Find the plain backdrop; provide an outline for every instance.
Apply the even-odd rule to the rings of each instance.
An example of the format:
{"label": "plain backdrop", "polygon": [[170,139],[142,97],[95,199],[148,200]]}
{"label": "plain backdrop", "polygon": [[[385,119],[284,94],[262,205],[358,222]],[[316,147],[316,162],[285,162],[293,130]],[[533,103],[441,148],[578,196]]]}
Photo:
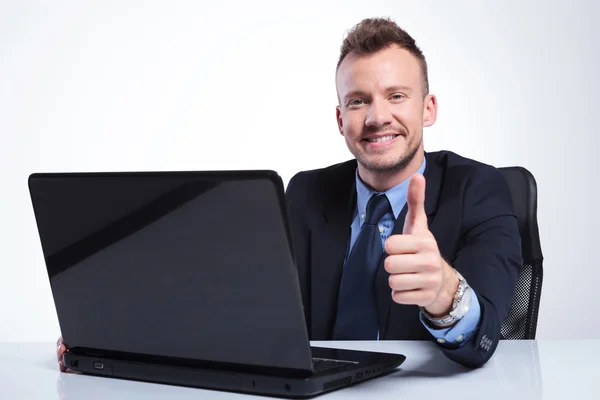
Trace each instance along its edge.
{"label": "plain backdrop", "polygon": [[599,216],[596,210],[600,168],[596,120],[599,109],[600,35],[596,26],[600,10],[596,1],[363,1],[242,1],[1,1],[0,6],[0,341],[54,341],[60,334],[26,182],[30,173],[52,171],[116,171],[268,168],[278,171],[286,184],[295,172],[329,165],[351,158],[335,122],[336,95],[333,74],[345,32],[364,17],[391,17],[414,37],[428,59],[431,91],[439,97],[439,116],[435,125],[425,130],[426,151],[445,149],[497,166],[521,165],[529,169],[537,179],[539,194],[539,220],[545,271],[537,338],[551,339],[600,337],[598,235]]}

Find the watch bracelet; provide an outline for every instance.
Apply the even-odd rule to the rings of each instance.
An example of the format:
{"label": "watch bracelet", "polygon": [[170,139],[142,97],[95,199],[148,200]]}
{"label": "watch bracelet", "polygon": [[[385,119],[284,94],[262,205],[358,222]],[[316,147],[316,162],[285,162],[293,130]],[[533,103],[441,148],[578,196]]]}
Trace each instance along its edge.
{"label": "watch bracelet", "polygon": [[[433,317],[426,311],[424,307],[420,307],[421,311],[427,320],[438,327],[443,328],[451,326],[453,323],[462,318],[462,315],[460,318],[456,317],[453,313],[461,302],[465,296],[465,294],[469,291],[470,287],[464,278],[457,270],[453,268],[459,279],[459,284],[453,300],[452,307],[449,313],[441,317]],[[472,300],[470,295],[468,295],[469,304],[471,300]],[[466,312],[471,307],[468,303]]]}

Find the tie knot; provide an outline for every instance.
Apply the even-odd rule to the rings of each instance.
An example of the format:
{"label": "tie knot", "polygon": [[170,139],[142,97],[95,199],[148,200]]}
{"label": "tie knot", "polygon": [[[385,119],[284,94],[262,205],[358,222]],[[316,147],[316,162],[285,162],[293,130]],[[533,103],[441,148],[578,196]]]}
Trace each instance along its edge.
{"label": "tie knot", "polygon": [[386,195],[384,194],[379,195],[375,194],[371,198],[368,203],[367,208],[365,220],[365,224],[377,224],[382,217],[388,212],[389,212],[391,207],[388,199]]}

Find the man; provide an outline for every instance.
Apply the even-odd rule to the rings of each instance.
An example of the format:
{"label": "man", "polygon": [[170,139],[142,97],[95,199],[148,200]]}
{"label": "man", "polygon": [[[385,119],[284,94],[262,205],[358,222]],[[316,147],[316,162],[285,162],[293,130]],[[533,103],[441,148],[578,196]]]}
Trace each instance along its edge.
{"label": "man", "polygon": [[[497,169],[448,152],[424,153],[423,128],[436,122],[437,98],[429,93],[426,61],[412,38],[392,21],[384,19],[366,19],[353,28],[343,43],[336,74],[338,96],[337,119],[340,132],[356,159],[322,169],[298,173],[291,180],[286,191],[294,247],[310,339],[317,340],[434,339],[449,358],[466,366],[480,366],[491,357],[499,341],[501,324],[507,314],[521,262],[520,238],[508,188]],[[66,370],[61,360],[65,347],[59,338],[57,353],[61,370]]]}
{"label": "man", "polygon": [[508,187],[497,169],[447,151],[424,153],[423,129],[436,121],[437,98],[429,92],[425,58],[412,37],[388,19],[366,19],[353,28],[343,43],[336,73],[336,82],[339,103],[336,113],[339,130],[355,159],[326,168],[298,173],[290,180],[286,195],[307,323],[311,340],[416,340],[434,339],[447,357],[468,367],[481,366],[491,357],[498,343],[501,325],[508,312],[517,276],[522,264],[519,232]]}

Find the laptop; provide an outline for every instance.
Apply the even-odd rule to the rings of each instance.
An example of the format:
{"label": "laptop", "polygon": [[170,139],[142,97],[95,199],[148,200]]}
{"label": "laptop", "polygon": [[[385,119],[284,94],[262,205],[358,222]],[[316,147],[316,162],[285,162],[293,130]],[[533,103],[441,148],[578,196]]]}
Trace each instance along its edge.
{"label": "laptop", "polygon": [[293,398],[311,397],[393,372],[405,361],[405,355],[314,347],[310,346],[289,229],[282,180],[275,171],[198,171],[176,172],[36,173],[29,177],[28,184],[50,285],[64,342],[69,350],[64,356],[65,365],[72,370],[98,376],[244,393]]}

